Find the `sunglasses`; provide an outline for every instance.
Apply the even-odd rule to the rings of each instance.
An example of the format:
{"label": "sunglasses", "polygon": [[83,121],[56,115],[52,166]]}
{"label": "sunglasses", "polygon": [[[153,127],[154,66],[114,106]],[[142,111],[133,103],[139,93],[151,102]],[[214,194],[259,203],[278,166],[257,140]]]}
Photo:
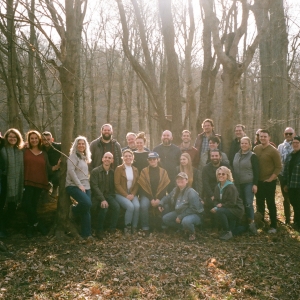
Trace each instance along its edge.
{"label": "sunglasses", "polygon": [[218,176],[225,176],[227,174],[223,173],[218,173]]}
{"label": "sunglasses", "polygon": [[285,135],[289,135],[289,136],[293,135],[293,133],[287,132],[286,131]]}

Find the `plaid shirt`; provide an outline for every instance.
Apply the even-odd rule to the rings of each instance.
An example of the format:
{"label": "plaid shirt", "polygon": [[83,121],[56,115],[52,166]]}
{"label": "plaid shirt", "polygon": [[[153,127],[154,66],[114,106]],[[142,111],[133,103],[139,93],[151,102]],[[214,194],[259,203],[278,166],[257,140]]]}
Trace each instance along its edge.
{"label": "plaid shirt", "polygon": [[[283,174],[285,183],[288,187],[289,188],[300,188],[300,151],[295,152],[297,153],[292,153],[288,155],[286,160]],[[291,167],[290,163],[291,159],[295,156],[294,164]],[[290,175],[290,168],[292,168],[292,172],[290,177]]]}

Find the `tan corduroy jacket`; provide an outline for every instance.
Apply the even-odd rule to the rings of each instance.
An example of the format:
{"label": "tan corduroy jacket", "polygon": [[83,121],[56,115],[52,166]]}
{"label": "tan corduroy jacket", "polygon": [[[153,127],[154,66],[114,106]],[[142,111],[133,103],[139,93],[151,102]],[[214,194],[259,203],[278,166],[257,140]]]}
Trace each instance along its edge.
{"label": "tan corduroy jacket", "polygon": [[139,176],[138,169],[133,166],[132,167],[133,171],[133,175],[134,177],[132,187],[131,187],[129,192],[127,192],[127,179],[126,175],[125,166],[126,165],[122,164],[115,169],[114,177],[115,187],[116,193],[121,195],[125,197],[129,194],[133,194],[135,196],[138,190],[138,185],[137,181]]}

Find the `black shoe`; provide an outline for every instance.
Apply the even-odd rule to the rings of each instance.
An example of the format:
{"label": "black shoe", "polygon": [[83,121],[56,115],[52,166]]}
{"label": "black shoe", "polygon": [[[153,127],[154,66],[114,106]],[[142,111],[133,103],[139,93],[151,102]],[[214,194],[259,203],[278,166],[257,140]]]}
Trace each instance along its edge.
{"label": "black shoe", "polygon": [[29,225],[28,225],[26,229],[26,234],[27,238],[32,238],[34,235],[34,227]]}

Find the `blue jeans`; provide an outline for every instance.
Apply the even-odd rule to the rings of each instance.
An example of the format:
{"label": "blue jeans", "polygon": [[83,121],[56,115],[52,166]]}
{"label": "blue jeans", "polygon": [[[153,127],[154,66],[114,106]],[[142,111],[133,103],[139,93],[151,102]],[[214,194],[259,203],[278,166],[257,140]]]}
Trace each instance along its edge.
{"label": "blue jeans", "polygon": [[135,195],[132,201],[129,200],[125,197],[119,194],[116,194],[116,200],[119,204],[120,206],[126,210],[125,215],[125,226],[130,225],[132,225],[132,227],[136,228],[138,223],[139,215],[140,204],[138,199]]}
{"label": "blue jeans", "polygon": [[97,231],[103,231],[104,229],[104,222],[107,213],[109,209],[111,212],[110,229],[116,229],[117,224],[120,210],[120,206],[118,202],[116,200],[114,195],[110,195],[105,197],[105,198],[108,203],[109,207],[107,208],[101,208],[100,203],[97,209],[97,223],[96,227]]}
{"label": "blue jeans", "polygon": [[81,236],[85,238],[89,236],[91,236],[91,220],[90,209],[92,205],[91,199],[91,195],[90,190],[86,190],[86,192],[85,193],[80,190],[77,186],[67,186],[66,189],[67,193],[77,201],[78,203],[76,206],[72,207],[72,211],[75,216],[80,216],[81,222]]}
{"label": "blue jeans", "polygon": [[195,231],[195,225],[199,225],[201,224],[201,220],[199,215],[195,214],[192,214],[184,217],[181,221],[181,223],[177,223],[176,220],[176,219],[178,215],[175,211],[167,213],[163,217],[163,222],[167,227],[171,227],[179,229],[182,229],[189,232],[190,233],[194,233]]}
{"label": "blue jeans", "polygon": [[228,231],[232,231],[235,227],[238,219],[233,213],[232,214],[228,208],[220,207],[219,207],[216,212],[217,218],[223,230]]}
{"label": "blue jeans", "polygon": [[246,183],[237,185],[236,186],[239,192],[240,197],[243,201],[247,218],[251,220],[254,220],[254,208],[253,206],[254,194],[252,191],[253,183]]}

